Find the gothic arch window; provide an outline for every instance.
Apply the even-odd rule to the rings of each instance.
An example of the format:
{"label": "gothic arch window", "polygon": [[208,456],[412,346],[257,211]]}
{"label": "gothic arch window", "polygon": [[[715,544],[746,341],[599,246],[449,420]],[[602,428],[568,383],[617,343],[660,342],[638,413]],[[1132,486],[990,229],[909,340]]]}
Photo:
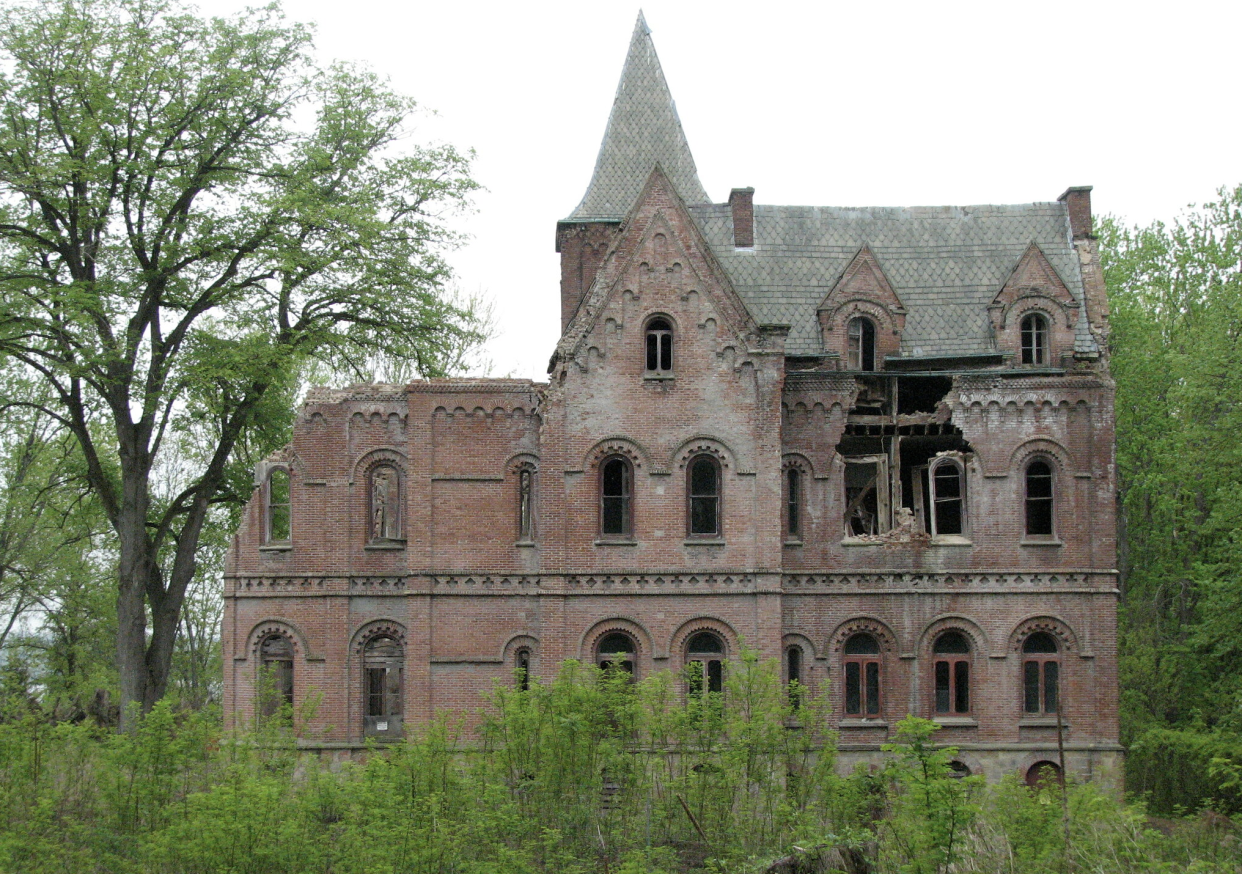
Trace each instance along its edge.
{"label": "gothic arch window", "polygon": [[600,466],[600,533],[603,538],[628,540],[633,537],[633,468],[629,460],[621,456],[612,456],[605,459]]}
{"label": "gothic arch window", "polygon": [[1024,502],[1025,534],[1028,538],[1037,538],[1049,539],[1054,536],[1054,478],[1052,465],[1046,459],[1037,457],[1027,464],[1024,478],[1025,498]]}
{"label": "gothic arch window", "polygon": [[931,517],[931,536],[960,535],[965,536],[967,532],[965,467],[956,458],[941,458],[934,461],[930,467],[930,487],[933,510]]}
{"label": "gothic arch window", "polygon": [[288,543],[291,539],[291,500],[290,473],[288,469],[283,467],[275,467],[268,472],[266,483],[266,518],[265,543]]}
{"label": "gothic arch window", "polygon": [[725,649],[722,639],[712,631],[699,631],[689,637],[686,643],[685,660],[689,694],[693,696],[701,696],[707,693],[721,693],[723,689],[723,668]]}
{"label": "gothic arch window", "polygon": [[515,663],[514,667],[517,689],[524,691],[530,689],[532,656],[531,650],[527,647],[520,647],[515,653]]}
{"label": "gothic arch window", "polygon": [[648,321],[645,330],[645,371],[648,376],[671,376],[673,372],[673,332],[671,324],[667,318],[657,317]]}
{"label": "gothic arch window", "polygon": [[687,468],[687,534],[693,538],[719,538],[721,534],[721,474],[719,462],[711,455],[701,454],[692,458]]}
{"label": "gothic arch window", "polygon": [[596,664],[602,669],[614,669],[624,671],[632,676],[636,676],[636,657],[637,647],[633,638],[629,635],[620,631],[613,631],[604,635],[599,641],[596,647]]}
{"label": "gothic arch window", "polygon": [[858,316],[850,320],[847,327],[847,354],[848,366],[849,370],[876,371],[875,350],[875,339],[876,333],[875,324],[868,317]]}
{"label": "gothic arch window", "polygon": [[1048,319],[1041,313],[1036,312],[1025,315],[1020,322],[1021,348],[1021,360],[1023,364],[1034,365],[1046,365],[1049,361],[1049,353],[1048,344],[1049,338]]}
{"label": "gothic arch window", "polygon": [[1023,713],[1030,715],[1048,715],[1057,713],[1059,703],[1060,651],[1055,637],[1051,633],[1041,631],[1030,634],[1023,643]]}
{"label": "gothic arch window", "polygon": [[404,651],[399,641],[386,635],[378,635],[368,640],[363,649],[363,663],[365,698],[364,733],[368,736],[388,736],[399,737],[401,733],[403,709],[403,681]]}
{"label": "gothic arch window", "polygon": [[859,632],[849,637],[843,646],[844,708],[846,716],[872,718],[879,717],[882,712],[881,689],[881,648],[876,638],[867,632]]}
{"label": "gothic arch window", "polygon": [[294,690],[293,645],[289,638],[281,634],[268,634],[259,644],[259,657],[260,675],[258,679],[258,700],[260,716],[271,717],[281,712],[282,708],[291,707],[294,701]]}
{"label": "gothic arch window", "polygon": [[371,469],[368,479],[369,519],[369,541],[373,543],[399,543],[403,541],[402,524],[403,495],[402,478],[399,469],[391,464],[380,464]]}
{"label": "gothic arch window", "polygon": [[933,645],[933,712],[937,715],[965,715],[970,713],[970,683],[972,651],[969,639],[961,631],[949,630],[939,635]]}
{"label": "gothic arch window", "polygon": [[533,543],[535,534],[536,480],[536,470],[532,464],[526,463],[519,467],[517,475],[517,505],[518,543]]}
{"label": "gothic arch window", "polygon": [[784,520],[785,530],[785,540],[790,541],[802,541],[802,521],[804,498],[804,478],[800,469],[794,465],[786,469],[784,478],[785,516]]}

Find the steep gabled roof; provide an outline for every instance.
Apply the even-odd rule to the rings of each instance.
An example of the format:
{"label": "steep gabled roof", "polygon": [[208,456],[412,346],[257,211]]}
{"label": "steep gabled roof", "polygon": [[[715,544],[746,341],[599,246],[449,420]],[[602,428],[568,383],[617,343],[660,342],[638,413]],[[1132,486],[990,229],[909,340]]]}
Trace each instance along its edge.
{"label": "steep gabled roof", "polygon": [[620,221],[631,209],[655,165],[660,165],[684,202],[690,205],[711,202],[702,186],[644,17],[640,11],[592,178],[583,199],[565,221]]}

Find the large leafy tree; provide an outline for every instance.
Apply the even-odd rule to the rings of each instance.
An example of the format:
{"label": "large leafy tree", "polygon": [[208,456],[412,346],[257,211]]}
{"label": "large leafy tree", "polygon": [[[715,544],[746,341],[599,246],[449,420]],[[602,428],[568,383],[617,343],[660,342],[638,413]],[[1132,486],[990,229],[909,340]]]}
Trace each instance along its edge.
{"label": "large leafy tree", "polygon": [[388,354],[433,377],[482,339],[475,314],[446,294],[443,247],[453,241],[442,220],[473,190],[466,157],[449,147],[419,148],[404,139],[413,104],[367,71],[347,66],[316,67],[307,28],[285,22],[274,5],[231,19],[203,19],[170,0],[66,0],[10,7],[0,15],[0,352],[13,367],[43,380],[52,398],[43,406],[79,443],[89,483],[115,533],[118,560],[116,657],[123,704],[152,705],[165,691],[184,598],[213,505],[250,492],[238,455],[281,438],[297,376],[314,359],[338,368]]}

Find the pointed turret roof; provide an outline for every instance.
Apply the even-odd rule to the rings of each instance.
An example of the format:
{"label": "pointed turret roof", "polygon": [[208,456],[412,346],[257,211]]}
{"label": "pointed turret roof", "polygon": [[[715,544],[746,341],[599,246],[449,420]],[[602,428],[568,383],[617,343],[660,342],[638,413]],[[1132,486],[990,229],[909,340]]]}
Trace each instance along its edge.
{"label": "pointed turret roof", "polygon": [[640,10],[592,178],[583,199],[566,221],[620,221],[626,215],[645,184],[654,166],[660,165],[687,205],[710,203],[702,186],[644,17]]}

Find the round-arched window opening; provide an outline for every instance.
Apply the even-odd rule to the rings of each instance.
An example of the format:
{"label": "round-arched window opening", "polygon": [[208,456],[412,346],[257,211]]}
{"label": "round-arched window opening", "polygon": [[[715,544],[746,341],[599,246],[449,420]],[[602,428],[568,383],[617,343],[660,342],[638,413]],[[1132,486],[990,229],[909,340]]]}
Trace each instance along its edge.
{"label": "round-arched window opening", "polygon": [[719,538],[721,533],[720,516],[720,504],[721,480],[718,462],[711,455],[698,455],[691,460],[687,476],[689,506],[688,511],[688,534],[692,537]]}
{"label": "round-arched window opening", "polygon": [[1056,638],[1048,632],[1038,631],[1029,635],[1023,643],[1023,713],[1030,715],[1056,715],[1059,705],[1059,681],[1060,653]]}
{"label": "round-arched window opening", "polygon": [[629,460],[619,456],[613,456],[605,461],[600,468],[600,531],[602,538],[627,539],[633,536],[632,490],[633,486],[633,471]]}
{"label": "round-arched window opening", "polygon": [[954,760],[949,763],[949,776],[958,779],[969,777],[972,775],[971,769],[964,763],[958,760]]}
{"label": "round-arched window opening", "polygon": [[849,716],[872,718],[881,715],[881,663],[879,642],[872,634],[861,632],[850,635],[843,648],[844,660],[843,664],[844,680],[845,714]]}
{"label": "round-arched window opening", "polygon": [[847,356],[849,369],[863,371],[876,371],[875,354],[875,325],[871,320],[860,316],[849,320],[847,331]]}
{"label": "round-arched window opening", "polygon": [[725,648],[722,639],[711,631],[701,631],[692,635],[686,642],[686,664],[691,695],[701,695],[705,693],[719,693],[723,691],[723,663]]}
{"label": "round-arched window opening", "polygon": [[1033,764],[1027,771],[1025,775],[1025,784],[1032,789],[1037,789],[1055,785],[1059,786],[1062,781],[1062,771],[1057,763],[1046,760],[1042,760]]}
{"label": "round-arched window opening", "polygon": [[933,711],[940,715],[965,715],[970,713],[970,697],[971,647],[968,638],[960,631],[950,630],[941,634],[936,638],[933,648],[933,688],[934,692]]}
{"label": "round-arched window opening", "polygon": [[645,332],[645,368],[648,375],[671,375],[673,368],[673,340],[672,327],[668,320],[658,316],[648,322]]}
{"label": "round-arched window opening", "polygon": [[1054,505],[1053,472],[1051,465],[1043,458],[1036,458],[1027,465],[1025,473],[1025,533],[1027,537],[1038,538],[1051,538],[1054,533]]}
{"label": "round-arched window opening", "polygon": [[596,662],[599,667],[606,670],[611,669],[625,671],[632,676],[636,673],[635,666],[636,645],[630,636],[621,632],[610,632],[601,639],[597,646]]}
{"label": "round-arched window opening", "polygon": [[260,671],[258,697],[260,716],[269,717],[278,714],[285,707],[292,707],[294,699],[293,645],[289,638],[281,634],[270,634],[262,640],[259,649]]}
{"label": "round-arched window opening", "polygon": [[1021,334],[1021,359],[1023,364],[1032,365],[1044,365],[1048,363],[1048,321],[1042,313],[1031,313],[1023,317],[1020,328]]}

